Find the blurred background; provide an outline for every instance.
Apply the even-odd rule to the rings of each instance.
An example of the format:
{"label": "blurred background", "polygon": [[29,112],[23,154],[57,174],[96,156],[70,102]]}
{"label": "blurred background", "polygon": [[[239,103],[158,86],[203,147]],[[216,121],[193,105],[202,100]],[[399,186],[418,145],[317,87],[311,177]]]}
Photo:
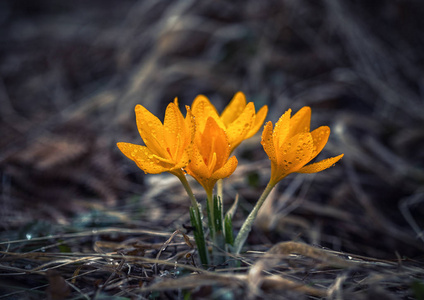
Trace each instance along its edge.
{"label": "blurred background", "polygon": [[[275,243],[287,240],[303,241],[331,249],[379,258],[422,257],[424,216],[424,5],[420,0],[322,1],[293,0],[281,1],[146,1],[124,0],[61,1],[47,0],[5,0],[0,2],[0,237],[5,240],[42,236],[46,234],[116,226],[128,228],[149,228],[171,232],[189,224],[188,210],[189,202],[178,182],[170,174],[146,175],[118,151],[116,142],[142,143],[136,128],[134,106],[140,103],[162,119],[167,103],[178,97],[182,111],[184,104],[191,104],[196,95],[204,93],[221,112],[237,91],[243,91],[257,109],[266,104],[270,109],[267,119],[275,122],[289,107],[296,111],[306,104],[312,108],[312,128],[327,124],[333,131],[320,159],[345,153],[343,160],[330,169],[314,175],[291,175],[283,181],[264,207],[249,240],[251,249],[266,250]],[[259,134],[241,145],[238,150],[239,168],[225,183],[225,204],[228,209],[238,192],[241,200],[233,225],[238,228],[269,179],[269,162],[260,145]],[[202,190],[193,182],[196,193],[202,200]]]}

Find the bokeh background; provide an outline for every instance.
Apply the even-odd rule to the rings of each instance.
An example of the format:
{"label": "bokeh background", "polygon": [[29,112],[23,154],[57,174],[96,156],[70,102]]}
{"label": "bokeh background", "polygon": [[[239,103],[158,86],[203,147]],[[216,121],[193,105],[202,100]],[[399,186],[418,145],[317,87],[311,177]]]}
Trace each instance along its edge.
{"label": "bokeh background", "polygon": [[[398,257],[423,258],[424,201],[424,4],[419,0],[323,1],[292,0],[280,1],[146,1],[124,0],[61,1],[47,0],[10,0],[0,2],[0,227],[2,240],[7,240],[80,229],[114,226],[150,228],[170,232],[189,224],[188,210],[189,202],[178,182],[170,175],[146,175],[118,151],[116,141],[142,143],[135,126],[134,105],[141,104],[161,118],[168,103],[178,96],[182,108],[200,94],[206,94],[221,112],[237,91],[243,91],[257,109],[267,104],[270,110],[267,120],[276,121],[289,107],[296,111],[306,104],[312,108],[312,128],[328,124],[332,131],[330,140],[319,159],[344,153],[344,159],[329,170],[313,175],[291,175],[282,182],[264,208],[248,241],[251,249],[265,250],[277,242],[295,240],[332,249],[378,258],[391,259]],[[260,134],[243,143],[236,153],[240,167],[225,183],[225,202],[227,209],[238,192],[241,200],[233,225],[238,228],[269,179],[269,162],[260,145]],[[196,193],[202,199],[202,190],[193,182]]]}

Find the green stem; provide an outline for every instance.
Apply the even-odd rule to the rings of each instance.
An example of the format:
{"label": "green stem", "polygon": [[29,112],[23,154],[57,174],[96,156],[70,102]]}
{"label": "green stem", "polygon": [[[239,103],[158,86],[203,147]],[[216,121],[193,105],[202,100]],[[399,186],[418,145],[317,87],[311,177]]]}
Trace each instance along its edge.
{"label": "green stem", "polygon": [[198,250],[201,262],[205,269],[209,264],[209,260],[203,228],[202,215],[200,209],[200,205],[197,201],[188,182],[184,173],[180,170],[176,172],[172,172],[172,174],[176,175],[179,179],[184,187],[191,201],[190,213],[190,217],[191,223],[194,228],[194,236]]}
{"label": "green stem", "polygon": [[224,215],[223,213],[224,209],[223,202],[223,180],[221,179],[220,178],[217,182],[217,193],[219,204],[221,208],[221,212],[222,212],[221,216],[220,216],[222,220],[224,219]]}
{"label": "green stem", "polygon": [[177,176],[181,182],[185,189],[191,201],[191,206],[196,207],[200,206],[196,199],[188,182],[184,173],[182,172],[175,172],[171,174],[173,174]]}
{"label": "green stem", "polygon": [[207,196],[207,200],[209,209],[208,211],[209,213],[208,218],[208,222],[210,226],[210,233],[212,238],[216,237],[215,236],[216,231],[215,224],[214,207],[213,196],[213,192],[211,191],[206,191]]}
{"label": "green stem", "polygon": [[255,206],[246,219],[241,228],[234,242],[234,252],[235,254],[239,254],[241,249],[246,241],[247,237],[251,230],[251,228],[255,220],[259,210],[263,204],[265,200],[274,187],[275,187],[276,183],[270,181],[263,192]]}

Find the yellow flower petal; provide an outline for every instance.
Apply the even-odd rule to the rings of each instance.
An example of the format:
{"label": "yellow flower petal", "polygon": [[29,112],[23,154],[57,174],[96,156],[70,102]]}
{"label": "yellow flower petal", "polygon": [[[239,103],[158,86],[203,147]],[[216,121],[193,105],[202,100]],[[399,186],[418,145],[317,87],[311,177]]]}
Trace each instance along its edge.
{"label": "yellow flower petal", "polygon": [[202,156],[197,147],[194,147],[190,157],[190,161],[186,168],[187,173],[197,180],[199,182],[201,182],[208,178],[209,174],[209,170],[205,164]]}
{"label": "yellow flower petal", "polygon": [[190,161],[191,155],[192,154],[185,150],[179,159],[179,160],[175,165],[173,168],[174,169],[181,169],[187,166]]}
{"label": "yellow flower petal", "polygon": [[276,151],[273,138],[273,125],[271,121],[269,121],[264,127],[264,129],[262,134],[261,143],[266,153],[271,161],[276,163],[277,162]]}
{"label": "yellow flower petal", "polygon": [[[287,140],[277,152],[277,162],[279,170],[283,174],[289,174],[295,172],[301,168],[305,165],[311,160],[311,156],[313,152],[313,140],[311,135],[309,132],[299,134]],[[274,175],[273,177],[278,177]]]}
{"label": "yellow flower petal", "polygon": [[305,166],[296,172],[303,173],[314,173],[322,171],[332,166],[341,159],[344,155],[345,154],[342,154],[335,157],[325,159],[319,162],[315,163]]}
{"label": "yellow flower petal", "polygon": [[274,144],[277,150],[282,147],[283,144],[288,136],[291,126],[291,119],[290,117],[291,113],[291,109],[288,109],[280,118],[276,123],[275,126],[273,134]]}
{"label": "yellow flower petal", "polygon": [[195,120],[191,110],[189,106],[186,105],[186,109],[187,113],[185,120],[185,125],[186,139],[188,139],[190,141],[194,140],[195,133],[196,131]]}
{"label": "yellow flower petal", "polygon": [[229,141],[230,147],[230,152],[236,148],[246,137],[251,127],[254,120],[255,114],[255,110],[253,102],[249,102],[244,108],[241,114],[227,126],[227,133]]}
{"label": "yellow flower petal", "polygon": [[229,160],[225,163],[226,164],[212,174],[212,179],[220,179],[229,177],[235,170],[238,164],[238,161],[236,157],[234,156],[233,156],[229,158]]}
{"label": "yellow flower petal", "polygon": [[310,107],[304,106],[306,107],[302,107],[295,115],[294,114],[290,121],[290,131],[289,136],[291,137],[299,133],[309,132],[310,130],[311,111]]}
{"label": "yellow flower petal", "polygon": [[330,128],[327,126],[322,126],[312,131],[311,134],[313,139],[314,147],[314,152],[311,158],[312,159],[316,157],[322,150],[326,144],[328,140],[330,133]]}
{"label": "yellow flower petal", "polygon": [[233,98],[224,110],[221,115],[221,118],[224,124],[228,127],[232,122],[236,120],[238,116],[242,113],[245,108],[246,104],[246,100],[245,95],[241,92],[237,92],[234,96]]}
{"label": "yellow flower petal", "polygon": [[198,95],[195,99],[192,104],[192,112],[196,119],[197,130],[203,132],[206,124],[207,119],[210,117],[214,118],[217,123],[221,128],[225,129],[225,126],[218,114],[216,109],[210,102],[207,97],[202,95]]}
{"label": "yellow flower petal", "polygon": [[167,171],[173,165],[157,159],[157,156],[152,153],[147,147],[133,144],[120,142],[116,144],[121,151],[121,152],[130,159],[134,161],[140,169],[142,169],[145,173],[156,174],[161,173]]}
{"label": "yellow flower petal", "polygon": [[184,128],[183,145],[179,150],[179,152],[178,157],[182,157],[183,154],[187,153],[189,154],[189,156],[192,151],[193,146],[193,142],[195,137],[196,128],[194,116],[192,114],[191,110],[189,106],[186,106],[186,108],[187,114],[185,119],[184,120]]}
{"label": "yellow flower petal", "polygon": [[163,126],[160,120],[141,105],[137,105],[135,108],[137,126],[140,134],[145,144],[151,151],[160,156],[165,157],[169,155],[163,147],[165,143],[164,138]]}
{"label": "yellow flower petal", "polygon": [[206,165],[210,166],[213,157],[213,153],[216,153],[216,168],[223,166],[228,159],[230,152],[229,144],[227,136],[224,130],[218,126],[215,120],[211,117],[209,117],[206,123],[204,131],[201,135],[199,139],[195,140],[197,141],[196,145],[203,157]]}
{"label": "yellow flower petal", "polygon": [[166,150],[171,156],[175,158],[179,153],[178,153],[181,137],[185,135],[184,128],[184,118],[179,109],[174,103],[170,103],[166,109],[164,123],[163,127],[164,139],[167,146]]}
{"label": "yellow flower petal", "polygon": [[264,122],[268,112],[268,107],[265,105],[257,112],[254,122],[251,127],[245,138],[246,139],[250,138],[251,137],[257,133],[262,126]]}

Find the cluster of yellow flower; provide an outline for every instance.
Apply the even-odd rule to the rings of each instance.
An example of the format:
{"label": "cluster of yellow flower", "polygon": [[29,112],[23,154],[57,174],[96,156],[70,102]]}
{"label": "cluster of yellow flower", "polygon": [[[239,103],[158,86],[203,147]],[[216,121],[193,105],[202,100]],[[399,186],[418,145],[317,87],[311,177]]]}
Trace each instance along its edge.
{"label": "cluster of yellow flower", "polygon": [[[146,173],[154,174],[168,172],[177,176],[186,190],[191,200],[190,217],[202,264],[206,267],[209,263],[209,254],[207,250],[200,206],[193,194],[185,176],[186,172],[204,187],[207,197],[207,210],[210,235],[216,247],[223,249],[230,246],[235,254],[239,253],[249,233],[259,210],[270,192],[279,181],[293,172],[306,173],[315,173],[328,168],[342,158],[343,154],[307,165],[312,160],[321,152],[328,140],[330,132],[329,126],[322,126],[310,132],[311,108],[304,107],[292,117],[290,109],[281,116],[274,128],[272,122],[268,122],[263,130],[261,143],[271,162],[271,177],[261,196],[240,229],[235,241],[232,234],[231,216],[223,216],[222,197],[219,192],[217,197],[213,198],[213,189],[218,180],[228,177],[235,171],[238,163],[236,157],[230,155],[242,141],[255,135],[264,122],[268,109],[266,105],[256,113],[253,102],[246,103],[244,93],[238,92],[220,116],[215,108],[205,96],[197,96],[191,107],[186,106],[187,113],[185,118],[179,109],[177,98],[167,106],[163,123],[140,104],[135,109],[138,130],[146,146],[118,142],[119,149]],[[218,255],[214,255],[214,263],[220,263]]]}
{"label": "cluster of yellow flower", "polygon": [[[220,116],[216,109],[204,95],[197,96],[191,107],[186,106],[187,113],[185,119],[179,109],[177,98],[167,106],[163,125],[160,120],[141,105],[137,105],[135,109],[138,130],[146,146],[127,143],[117,143],[119,149],[141,169],[146,173],[155,174],[165,172],[171,173],[179,177],[184,176],[184,171],[197,180],[204,188],[208,195],[212,195],[217,180],[230,176],[237,167],[238,162],[235,156],[229,157],[234,149],[244,140],[253,136],[261,127],[266,117],[268,109],[265,105],[256,114],[253,102],[246,103],[246,98],[242,92],[238,92]],[[271,181],[274,185],[283,178],[292,172],[309,173],[318,172],[330,167],[341,158],[344,154],[305,166],[309,162],[319,154],[327,142],[330,132],[329,127],[323,126],[310,132],[311,108],[304,107],[291,118],[291,109],[284,113],[275,125],[274,131],[272,122],[268,122],[263,131],[261,143],[271,162]]]}

